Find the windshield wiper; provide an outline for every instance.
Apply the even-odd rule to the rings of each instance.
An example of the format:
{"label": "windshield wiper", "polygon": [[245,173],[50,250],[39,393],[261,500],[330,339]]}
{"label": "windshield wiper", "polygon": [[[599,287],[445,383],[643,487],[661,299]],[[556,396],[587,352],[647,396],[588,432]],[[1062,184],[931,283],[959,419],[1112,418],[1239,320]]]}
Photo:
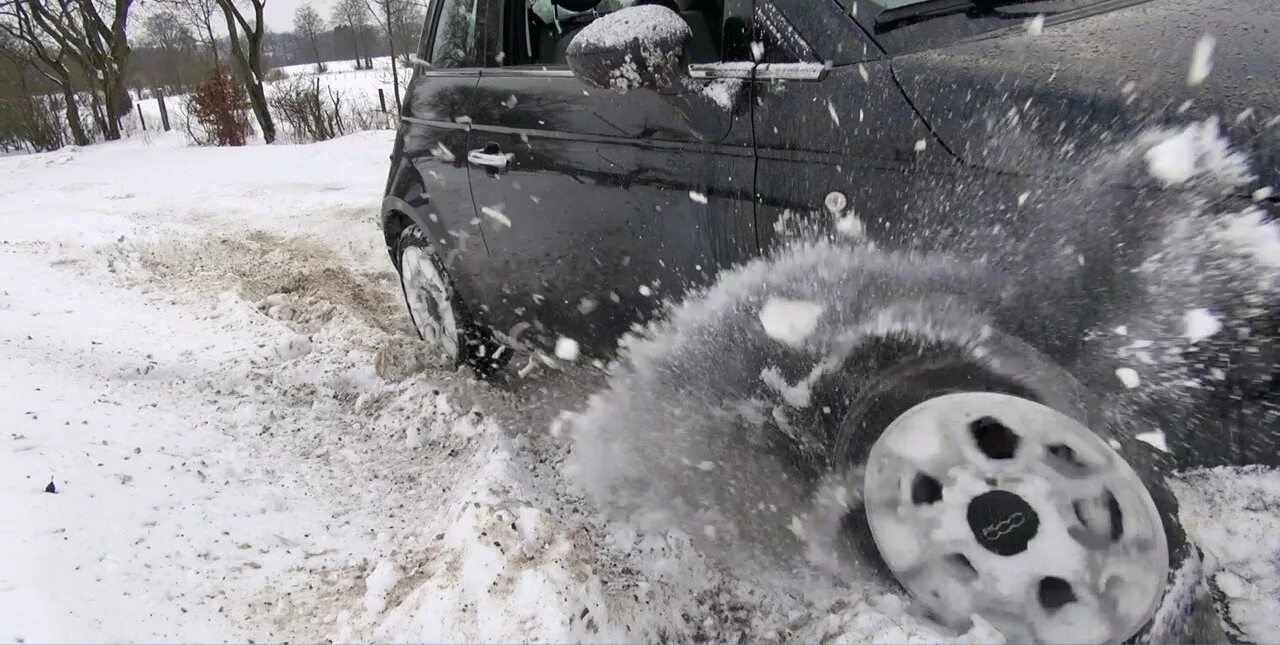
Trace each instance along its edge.
{"label": "windshield wiper", "polygon": [[958,13],[974,9],[982,11],[992,11],[999,7],[1027,2],[1032,0],[924,0],[907,5],[883,10],[876,15],[874,22],[877,29],[885,29],[901,23]]}

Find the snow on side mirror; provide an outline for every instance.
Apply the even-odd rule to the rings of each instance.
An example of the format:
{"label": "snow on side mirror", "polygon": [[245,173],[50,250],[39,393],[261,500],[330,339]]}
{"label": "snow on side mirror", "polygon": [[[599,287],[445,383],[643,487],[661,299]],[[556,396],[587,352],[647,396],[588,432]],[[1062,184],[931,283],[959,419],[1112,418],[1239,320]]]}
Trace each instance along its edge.
{"label": "snow on side mirror", "polygon": [[693,36],[687,23],[674,11],[660,5],[643,5],[618,10],[595,20],[574,37],[566,52],[568,65],[576,76],[589,85],[622,93],[644,87],[659,91],[678,85],[685,74],[683,63],[684,48]]}

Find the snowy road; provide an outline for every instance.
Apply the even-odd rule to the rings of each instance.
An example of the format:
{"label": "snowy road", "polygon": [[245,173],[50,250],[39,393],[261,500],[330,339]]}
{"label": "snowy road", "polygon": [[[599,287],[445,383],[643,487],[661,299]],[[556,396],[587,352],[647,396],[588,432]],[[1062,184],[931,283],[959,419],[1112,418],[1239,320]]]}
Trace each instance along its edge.
{"label": "snowy road", "polygon": [[[889,642],[999,639],[983,629],[951,635],[916,617],[899,592],[879,581],[828,581],[730,573],[699,555],[679,533],[652,535],[608,523],[590,510],[561,467],[570,446],[551,429],[558,411],[579,407],[596,384],[593,374],[541,372],[500,389],[439,368],[432,354],[412,340],[375,217],[392,135],[384,131],[313,145],[199,150],[156,138],[0,160],[0,542],[0,641],[491,641],[824,640]],[[1191,474],[1177,485],[1187,523],[1223,568],[1218,582],[1233,601],[1233,620],[1253,638],[1274,641],[1280,633],[1280,478],[1273,472]],[[58,494],[42,493],[52,478]]]}

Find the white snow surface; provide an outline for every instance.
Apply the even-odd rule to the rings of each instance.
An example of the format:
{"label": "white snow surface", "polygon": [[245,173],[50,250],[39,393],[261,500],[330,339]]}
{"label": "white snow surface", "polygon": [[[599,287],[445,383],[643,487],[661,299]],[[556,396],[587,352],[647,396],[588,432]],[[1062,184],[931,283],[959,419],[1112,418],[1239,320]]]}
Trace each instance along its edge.
{"label": "white snow surface", "polygon": [[[590,509],[575,478],[564,476],[570,441],[552,430],[559,410],[579,408],[594,386],[581,372],[538,372],[501,390],[452,370],[413,337],[377,222],[392,133],[369,132],[315,145],[188,148],[177,133],[0,160],[0,517],[0,642],[489,641],[521,642],[682,641],[1000,642],[1001,636],[982,621],[961,635],[920,618],[907,600],[885,582],[810,580],[794,572],[749,572],[721,565],[694,546],[703,537],[618,523]],[[1217,559],[1219,585],[1232,599],[1235,624],[1258,640],[1279,634],[1277,530],[1280,478],[1272,471],[1193,473],[1179,487],[1185,523]],[[697,459],[698,472],[723,468],[715,459]]]}
{"label": "white snow surface", "polygon": [[1214,582],[1228,600],[1227,623],[1245,641],[1260,643],[1275,642],[1280,634],[1280,538],[1280,471],[1255,466],[1242,468],[1217,468],[1186,473],[1171,481],[1180,503],[1180,516],[1185,528],[1195,537],[1205,552]]}

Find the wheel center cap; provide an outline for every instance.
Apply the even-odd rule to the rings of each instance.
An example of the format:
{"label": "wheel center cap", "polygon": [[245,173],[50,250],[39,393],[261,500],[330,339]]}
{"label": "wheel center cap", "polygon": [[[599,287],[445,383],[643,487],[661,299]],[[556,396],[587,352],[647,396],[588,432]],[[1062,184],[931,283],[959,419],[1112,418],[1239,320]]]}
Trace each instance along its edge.
{"label": "wheel center cap", "polygon": [[1031,539],[1035,537],[1039,527],[1039,517],[1030,505],[1018,495],[1004,490],[992,490],[975,497],[970,503],[967,510],[967,520],[976,539],[985,549],[1002,556],[1011,556],[1025,551]]}

